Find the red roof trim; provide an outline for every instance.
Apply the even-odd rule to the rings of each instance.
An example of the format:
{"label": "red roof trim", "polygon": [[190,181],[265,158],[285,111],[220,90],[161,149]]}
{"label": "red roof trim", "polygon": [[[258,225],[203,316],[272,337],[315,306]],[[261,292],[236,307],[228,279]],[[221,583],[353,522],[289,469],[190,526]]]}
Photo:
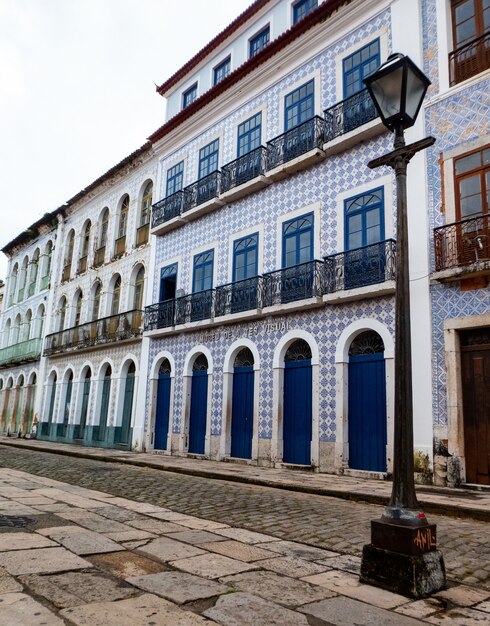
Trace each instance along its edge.
{"label": "red roof trim", "polygon": [[270,2],[270,0],[256,0],[243,12],[193,57],[167,80],[159,86],[157,86],[156,91],[161,94],[165,93],[168,89],[175,85],[224,41],[256,13]]}
{"label": "red roof trim", "polygon": [[314,26],[328,18],[339,8],[344,4],[348,4],[351,0],[327,0],[299,22],[270,43],[253,57],[249,59],[219,83],[207,91],[191,104],[172,118],[147,138],[150,142],[155,143],[183,123],[216,98],[220,94],[226,91],[259,66]]}

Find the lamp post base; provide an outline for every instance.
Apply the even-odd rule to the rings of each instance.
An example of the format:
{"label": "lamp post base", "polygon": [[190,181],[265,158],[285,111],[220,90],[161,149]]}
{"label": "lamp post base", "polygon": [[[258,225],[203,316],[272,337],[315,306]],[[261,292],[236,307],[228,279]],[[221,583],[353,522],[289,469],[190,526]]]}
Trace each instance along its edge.
{"label": "lamp post base", "polygon": [[446,587],[446,579],[445,568],[442,552],[436,549],[436,524],[426,524],[423,528],[392,523],[382,519],[371,521],[371,535],[372,543],[364,546],[362,556],[360,581],[375,586],[403,595],[414,598],[424,598]]}

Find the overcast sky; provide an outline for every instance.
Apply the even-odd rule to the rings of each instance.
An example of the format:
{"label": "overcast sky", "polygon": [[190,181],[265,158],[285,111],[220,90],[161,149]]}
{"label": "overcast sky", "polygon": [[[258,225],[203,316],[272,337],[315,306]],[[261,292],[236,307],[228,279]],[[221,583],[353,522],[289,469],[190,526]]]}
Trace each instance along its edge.
{"label": "overcast sky", "polygon": [[[163,123],[164,99],[156,93],[154,83],[160,84],[182,65],[250,4],[249,0],[0,0],[0,248],[45,213],[56,208],[141,145],[151,133]],[[4,278],[7,267],[6,257],[0,252],[0,278]]]}

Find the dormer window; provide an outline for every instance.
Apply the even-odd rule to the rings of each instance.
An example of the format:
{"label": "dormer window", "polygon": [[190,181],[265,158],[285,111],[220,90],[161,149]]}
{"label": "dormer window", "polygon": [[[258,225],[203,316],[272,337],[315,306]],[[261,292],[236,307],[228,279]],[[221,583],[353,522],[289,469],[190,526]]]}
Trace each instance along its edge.
{"label": "dormer window", "polygon": [[268,25],[257,34],[249,40],[249,58],[251,58],[259,52],[269,43],[270,39],[270,26]]}
{"label": "dormer window", "polygon": [[191,104],[197,99],[197,83],[193,85],[183,93],[182,98],[182,109],[184,109]]}
{"label": "dormer window", "polygon": [[229,75],[231,70],[231,56],[228,57],[213,69],[213,84],[216,85]]}
{"label": "dormer window", "polygon": [[317,0],[300,0],[293,5],[293,25],[297,23],[312,11],[317,8],[318,4]]}

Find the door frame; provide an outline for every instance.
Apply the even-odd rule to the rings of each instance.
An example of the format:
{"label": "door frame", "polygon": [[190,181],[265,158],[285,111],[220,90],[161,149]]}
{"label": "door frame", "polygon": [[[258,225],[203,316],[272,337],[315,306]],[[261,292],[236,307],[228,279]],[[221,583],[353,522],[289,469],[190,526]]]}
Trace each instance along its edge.
{"label": "door frame", "polygon": [[167,437],[167,444],[165,450],[159,450],[159,453],[170,455],[174,450],[172,448],[172,431],[174,408],[175,376],[176,369],[175,360],[170,352],[163,350],[158,353],[153,361],[149,381],[149,398],[148,415],[149,421],[146,432],[146,450],[155,450],[154,444],[156,423],[156,416],[158,389],[159,373],[159,369],[164,359],[169,361],[171,368],[170,378],[171,380],[169,410],[169,421]]}

